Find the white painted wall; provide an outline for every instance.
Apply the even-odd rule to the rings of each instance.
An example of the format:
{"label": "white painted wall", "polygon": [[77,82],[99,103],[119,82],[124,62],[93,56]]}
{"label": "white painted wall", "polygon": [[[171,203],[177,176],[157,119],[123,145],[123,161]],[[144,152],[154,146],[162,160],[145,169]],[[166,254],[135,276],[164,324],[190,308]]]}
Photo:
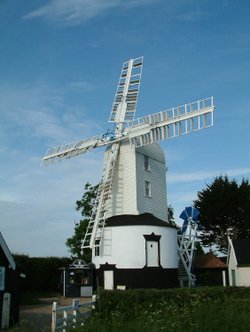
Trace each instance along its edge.
{"label": "white painted wall", "polygon": [[[164,221],[168,221],[167,208],[166,178],[166,167],[165,158],[162,150],[158,144],[152,144],[141,147],[136,149],[136,161],[137,183],[137,205],[139,213],[140,214],[147,212],[152,214],[158,218]],[[151,184],[151,197],[145,197],[145,181],[149,181]],[[148,171],[144,169],[144,155],[148,156],[149,160],[150,170]]]}
{"label": "white painted wall", "polygon": [[177,231],[175,228],[155,226],[135,225],[130,225],[128,226],[124,226],[106,227],[104,230],[104,235],[100,249],[100,256],[93,256],[92,261],[96,266],[98,268],[100,264],[116,264],[116,268],[143,268],[146,264],[146,249],[145,251],[146,241],[143,235],[149,235],[153,233],[156,235],[161,235],[160,244],[160,263],[163,268],[178,268],[177,245]]}
{"label": "white painted wall", "polygon": [[[108,211],[106,215],[107,218],[115,215],[130,214],[134,215],[138,215],[137,205],[136,178],[136,159],[135,148],[129,144],[128,140],[124,140],[121,144],[117,161],[114,173],[112,192],[110,203],[108,206]],[[107,154],[110,150],[108,148],[105,153],[105,158],[107,158]]]}
{"label": "white painted wall", "polygon": [[[164,153],[158,144],[152,144],[135,149],[135,147],[130,145],[128,140],[124,140],[121,144],[119,154],[114,173],[114,180],[112,190],[112,194],[110,202],[108,206],[107,218],[116,215],[129,214],[136,215],[146,213],[150,213],[163,221],[167,221],[167,204],[166,181],[166,167]],[[151,183],[152,194],[151,197],[145,197],[145,193],[144,189],[145,185],[145,179]],[[149,156],[150,171],[146,171],[144,168],[144,155]],[[105,159],[106,159],[110,150],[108,148],[105,153]]]}
{"label": "white painted wall", "polygon": [[250,286],[250,267],[238,267],[236,257],[233,248],[231,243],[230,247],[229,256],[228,268],[229,276],[229,285],[233,287],[232,270],[235,270],[235,274],[236,286]]}
{"label": "white painted wall", "polygon": [[250,267],[239,267],[238,270],[238,280],[236,280],[237,282],[237,286],[245,286],[249,287],[250,285]]}
{"label": "white painted wall", "polygon": [[235,270],[236,284],[238,279],[238,274],[236,258],[232,247],[230,247],[229,258],[228,264],[229,284],[231,286],[233,285],[232,272],[232,270]]}

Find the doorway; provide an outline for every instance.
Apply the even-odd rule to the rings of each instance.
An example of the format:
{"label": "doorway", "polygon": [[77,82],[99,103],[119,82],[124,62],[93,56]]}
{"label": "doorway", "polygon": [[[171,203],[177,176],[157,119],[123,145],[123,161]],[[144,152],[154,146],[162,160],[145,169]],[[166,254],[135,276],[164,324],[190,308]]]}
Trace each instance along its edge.
{"label": "doorway", "polygon": [[109,290],[113,290],[114,288],[114,271],[110,270],[106,271],[104,271],[104,289]]}
{"label": "doorway", "polygon": [[159,243],[155,241],[147,241],[147,266],[150,267],[158,267],[159,265]]}

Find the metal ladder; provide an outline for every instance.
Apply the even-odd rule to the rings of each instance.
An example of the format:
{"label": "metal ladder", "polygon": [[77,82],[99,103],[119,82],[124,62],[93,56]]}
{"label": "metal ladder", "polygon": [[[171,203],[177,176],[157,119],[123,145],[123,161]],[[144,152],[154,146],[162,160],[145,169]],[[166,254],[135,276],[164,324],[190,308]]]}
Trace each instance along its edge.
{"label": "metal ladder", "polygon": [[101,183],[99,187],[97,195],[91,215],[91,219],[89,222],[82,244],[82,249],[89,248],[93,249],[94,248],[100,247],[102,237],[105,224],[105,216],[108,202],[111,197],[111,194],[113,182],[113,177],[116,161],[117,160],[120,143],[114,143],[109,151],[107,160],[105,165]]}
{"label": "metal ladder", "polygon": [[192,268],[194,256],[195,248],[195,243],[197,236],[198,225],[189,220],[188,226],[187,227],[187,231],[182,234],[178,235],[178,251],[179,257],[178,276],[181,288],[186,286],[191,287],[195,286],[196,277],[192,272]]}

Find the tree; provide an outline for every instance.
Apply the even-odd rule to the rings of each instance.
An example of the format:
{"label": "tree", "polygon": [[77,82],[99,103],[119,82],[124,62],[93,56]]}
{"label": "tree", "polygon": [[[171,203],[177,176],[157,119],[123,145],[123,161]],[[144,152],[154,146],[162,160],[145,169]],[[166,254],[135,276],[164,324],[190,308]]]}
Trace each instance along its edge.
{"label": "tree", "polygon": [[172,206],[170,204],[168,207],[168,221],[171,225],[175,225],[176,227],[176,224],[174,220],[174,211]]}
{"label": "tree", "polygon": [[[81,220],[75,225],[74,234],[73,236],[67,239],[66,244],[72,254],[78,258],[82,258],[87,262],[91,262],[91,250],[85,250],[83,255],[81,250],[81,246],[89,221],[95,216],[92,216],[92,212],[97,195],[98,187],[99,189],[99,184],[92,186],[88,181],[84,187],[84,193],[81,199],[76,202],[76,210],[81,212],[83,219]],[[168,208],[168,219],[169,223],[175,225],[174,218],[174,212],[171,204]]]}
{"label": "tree", "polygon": [[82,241],[87,228],[88,224],[91,219],[93,209],[95,200],[97,195],[97,191],[100,184],[93,186],[87,182],[84,187],[84,193],[81,199],[76,201],[76,210],[81,212],[83,219],[81,220],[75,225],[74,234],[72,237],[68,238],[66,242],[66,246],[68,246],[71,253],[78,258],[83,258],[86,262],[90,262],[91,258],[91,251],[86,249],[82,255],[81,247]]}
{"label": "tree", "polygon": [[215,245],[220,252],[227,252],[227,237],[229,233],[233,239],[245,239],[250,238],[250,185],[248,179],[243,179],[239,185],[234,179],[230,181],[227,176],[217,176],[211,184],[206,186],[206,188],[197,193],[198,199],[194,201],[194,205],[200,212],[200,221],[204,229],[201,233],[200,237],[201,241],[204,246],[211,246]]}

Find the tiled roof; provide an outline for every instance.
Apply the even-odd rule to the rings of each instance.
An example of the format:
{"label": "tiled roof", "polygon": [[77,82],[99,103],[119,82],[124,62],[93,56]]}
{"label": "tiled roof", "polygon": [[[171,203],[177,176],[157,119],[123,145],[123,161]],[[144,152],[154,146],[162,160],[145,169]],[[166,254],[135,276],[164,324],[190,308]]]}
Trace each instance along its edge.
{"label": "tiled roof", "polygon": [[210,252],[200,256],[196,256],[195,259],[194,264],[194,268],[199,268],[197,269],[204,268],[204,269],[207,268],[207,269],[214,268],[226,268],[227,266],[221,259],[217,257],[212,253]]}
{"label": "tiled roof", "polygon": [[236,257],[238,265],[250,265],[250,239],[242,239],[240,240],[234,240],[232,241]]}

